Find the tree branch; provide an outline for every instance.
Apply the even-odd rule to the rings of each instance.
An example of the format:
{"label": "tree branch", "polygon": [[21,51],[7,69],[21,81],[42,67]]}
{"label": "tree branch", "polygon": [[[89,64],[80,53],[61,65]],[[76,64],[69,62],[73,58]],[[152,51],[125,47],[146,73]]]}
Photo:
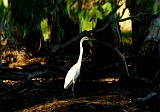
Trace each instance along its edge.
{"label": "tree branch", "polygon": [[[85,32],[80,33],[76,36],[72,37],[71,39],[66,42],[62,44],[55,45],[51,48],[51,52],[56,52],[56,51],[65,47],[69,45],[74,43],[81,38],[86,35],[89,36],[91,36],[91,33],[94,33],[99,32],[107,28],[109,25],[114,23],[114,20],[110,20],[112,21],[107,21],[101,28],[93,30],[87,31],[83,31]],[[119,22],[122,22],[130,19],[135,18],[141,15],[147,14],[151,14],[149,13],[143,13],[142,12],[138,13],[138,14],[134,16],[130,16],[130,17],[119,20]]]}

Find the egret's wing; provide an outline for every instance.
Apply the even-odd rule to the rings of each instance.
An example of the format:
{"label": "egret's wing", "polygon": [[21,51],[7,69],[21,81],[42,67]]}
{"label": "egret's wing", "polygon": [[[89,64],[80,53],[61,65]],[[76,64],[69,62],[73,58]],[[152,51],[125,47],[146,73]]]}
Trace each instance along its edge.
{"label": "egret's wing", "polygon": [[64,85],[64,89],[67,89],[73,82],[73,77],[75,81],[75,76],[77,75],[78,65],[76,63],[68,72],[66,76]]}
{"label": "egret's wing", "polygon": [[80,68],[81,67],[77,68],[77,71],[75,76],[74,77],[74,81],[76,81],[80,74]]}

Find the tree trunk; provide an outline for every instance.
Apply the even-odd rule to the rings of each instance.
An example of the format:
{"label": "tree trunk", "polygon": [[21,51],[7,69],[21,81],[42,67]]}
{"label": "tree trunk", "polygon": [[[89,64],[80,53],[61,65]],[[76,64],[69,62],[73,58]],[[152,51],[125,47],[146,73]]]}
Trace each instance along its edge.
{"label": "tree trunk", "polygon": [[[152,19],[152,15],[151,17],[153,7],[151,6],[154,4],[150,4],[150,5],[147,10],[145,9],[147,6],[147,5],[150,0],[147,0],[143,1],[143,4],[142,2],[138,4],[138,2],[137,4],[138,0],[131,0],[131,8],[130,12],[131,16],[134,16],[140,13],[142,13],[141,15],[135,18],[132,18],[132,41],[134,50],[134,54],[137,54],[139,52],[140,48],[140,47],[143,43],[143,41],[147,35],[148,31],[148,28]],[[152,1],[154,0],[151,0]]]}
{"label": "tree trunk", "polygon": [[[138,19],[139,21],[132,19],[132,31],[133,35],[132,36],[133,40],[133,44],[135,52],[135,53],[138,57],[142,57],[140,61],[136,60],[133,75],[135,75],[139,77],[143,77],[147,78],[152,81],[154,81],[157,77],[160,72],[160,66],[159,68],[160,62],[160,41],[160,26],[159,28],[160,20],[160,14],[158,13],[156,18],[152,18],[154,17],[150,15],[152,14],[143,15],[139,16]],[[142,3],[137,5],[138,4],[134,4],[135,5],[134,7],[137,11],[143,8],[143,6],[147,4],[147,1],[144,1],[142,5]],[[135,1],[134,0],[132,1],[132,5],[133,7],[133,2],[135,3]],[[135,15],[137,14],[135,10],[135,12],[133,11]],[[159,8],[157,12],[159,12],[160,11]],[[152,11],[151,9],[150,13]],[[160,0],[159,1],[160,3]]]}

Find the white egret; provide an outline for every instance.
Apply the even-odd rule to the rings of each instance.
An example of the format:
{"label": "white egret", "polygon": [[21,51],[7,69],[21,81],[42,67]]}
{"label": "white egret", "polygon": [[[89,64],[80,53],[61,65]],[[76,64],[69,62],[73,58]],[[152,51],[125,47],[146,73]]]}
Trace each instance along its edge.
{"label": "white egret", "polygon": [[64,85],[64,89],[68,89],[69,86],[73,83],[72,89],[73,95],[73,103],[74,101],[74,86],[75,82],[80,74],[80,70],[81,64],[82,59],[83,49],[82,45],[83,41],[88,40],[95,40],[91,38],[89,38],[86,36],[84,37],[80,40],[80,53],[79,58],[77,63],[71,67],[66,76]]}

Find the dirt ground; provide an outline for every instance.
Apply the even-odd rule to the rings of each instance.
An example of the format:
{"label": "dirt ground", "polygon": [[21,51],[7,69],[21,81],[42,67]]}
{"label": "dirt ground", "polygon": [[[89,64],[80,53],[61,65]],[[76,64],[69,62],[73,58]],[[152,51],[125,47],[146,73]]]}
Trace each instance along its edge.
{"label": "dirt ground", "polygon": [[[149,112],[158,112],[160,109],[160,94],[159,88],[154,83],[150,84],[143,81],[122,77],[120,78],[105,78],[100,75],[98,76],[94,76],[94,78],[90,76],[86,78],[85,74],[81,74],[76,82],[75,87],[75,102],[73,104],[71,87],[67,90],[63,90],[64,79],[64,75],[59,74],[52,78],[44,79],[38,79],[28,84],[25,89],[17,94],[17,93],[8,94],[8,95],[1,96],[0,100],[0,112],[72,112],[76,111],[99,112],[103,111],[110,112],[142,112],[140,111]],[[137,98],[143,98],[152,92],[158,93],[145,101],[138,101]]]}

